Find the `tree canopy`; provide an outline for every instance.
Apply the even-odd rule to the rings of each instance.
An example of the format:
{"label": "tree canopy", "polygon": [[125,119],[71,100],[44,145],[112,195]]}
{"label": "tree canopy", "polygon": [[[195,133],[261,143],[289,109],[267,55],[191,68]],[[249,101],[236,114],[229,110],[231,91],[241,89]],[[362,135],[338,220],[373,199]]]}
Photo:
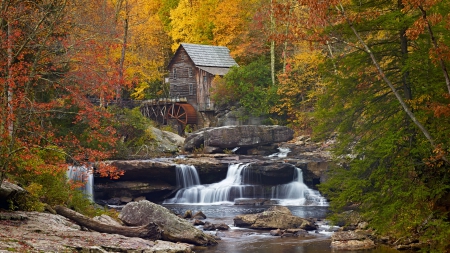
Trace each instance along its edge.
{"label": "tree canopy", "polygon": [[[131,126],[144,136],[132,140],[137,143],[151,139],[143,127],[146,123],[133,111],[123,111],[109,105],[126,98],[141,99],[166,97],[168,93],[165,77],[167,63],[181,42],[227,46],[240,66],[231,70],[224,78],[215,80],[214,95],[216,103],[239,105],[252,114],[266,116],[272,123],[289,125],[299,133],[308,133],[317,139],[335,137],[337,142],[333,151],[336,166],[330,169],[330,179],[320,187],[330,200],[332,209],[338,211],[351,207],[361,213],[378,233],[395,237],[417,236],[430,243],[430,250],[438,252],[448,249],[450,239],[449,190],[450,79],[447,66],[450,58],[450,6],[448,0],[331,0],[327,1],[305,0],[156,0],[152,1],[134,0],[43,0],[39,1],[3,0],[0,4],[0,123],[0,180],[9,175],[59,173],[67,168],[67,164],[86,164],[110,158],[125,146],[120,139],[131,130],[123,125],[123,117],[136,120]],[[121,174],[113,168],[103,167],[99,171],[107,176],[116,177]]]}

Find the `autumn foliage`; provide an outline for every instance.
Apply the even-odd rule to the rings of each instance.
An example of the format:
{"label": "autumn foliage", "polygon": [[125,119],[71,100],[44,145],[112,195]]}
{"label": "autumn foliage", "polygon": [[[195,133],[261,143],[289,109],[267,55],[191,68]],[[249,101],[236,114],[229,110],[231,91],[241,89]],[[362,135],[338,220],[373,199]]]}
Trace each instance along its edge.
{"label": "autumn foliage", "polygon": [[[105,102],[117,98],[117,89],[126,83],[119,79],[116,60],[108,54],[119,46],[113,41],[116,34],[113,27],[108,27],[108,23],[88,18],[94,13],[88,12],[91,1],[84,3],[76,1],[45,1],[31,2],[30,1],[2,1],[0,11],[0,43],[2,59],[0,63],[1,120],[0,131],[1,136],[0,151],[0,180],[8,175],[19,176],[23,173],[30,172],[37,174],[56,174],[67,169],[67,164],[85,165],[104,160],[113,154],[116,141],[115,131],[109,123],[110,114],[97,105],[93,105],[89,97],[97,97]],[[99,169],[100,174],[116,177],[121,173],[112,168]]]}

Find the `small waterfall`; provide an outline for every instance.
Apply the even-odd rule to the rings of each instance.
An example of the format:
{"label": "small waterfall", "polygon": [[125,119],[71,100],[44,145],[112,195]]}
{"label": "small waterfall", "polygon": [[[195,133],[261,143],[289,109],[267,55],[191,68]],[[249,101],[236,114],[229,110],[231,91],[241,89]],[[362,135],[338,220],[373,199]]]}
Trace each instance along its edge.
{"label": "small waterfall", "polygon": [[182,188],[186,188],[197,185],[200,185],[200,180],[197,172],[195,167],[192,165],[187,165],[181,164],[176,166],[176,173],[177,187]]}
{"label": "small waterfall", "polygon": [[81,182],[85,185],[78,189],[83,192],[86,197],[92,201],[94,200],[93,185],[94,185],[93,168],[89,168],[82,166],[69,166],[68,170],[67,171],[67,178],[74,181]]}
{"label": "small waterfall", "polygon": [[[276,200],[280,205],[327,205],[326,201],[318,192],[308,188],[303,182],[302,172],[301,169],[296,168],[292,182],[287,184],[279,185],[269,188],[266,186],[256,184],[261,181],[251,171],[246,169],[251,163],[245,164],[232,164],[229,166],[226,178],[220,182],[207,185],[201,185],[198,179],[198,175],[194,166],[186,166],[183,170],[181,164],[177,174],[177,184],[184,187],[176,193],[175,197],[164,201],[164,204],[233,204],[235,199],[244,198],[253,199],[264,198]],[[190,177],[188,180],[184,177]]]}
{"label": "small waterfall", "polygon": [[319,192],[309,188],[304,184],[303,179],[303,175],[302,170],[296,167],[295,169],[293,181],[291,183],[275,186],[272,187],[272,194],[271,198],[277,200],[282,205],[293,205],[297,206],[302,205],[309,205],[326,206],[327,204],[326,200]]}
{"label": "small waterfall", "polygon": [[240,198],[243,196],[246,185],[241,185],[241,171],[250,164],[241,165],[243,164],[234,164],[229,166],[226,178],[220,182],[208,185],[200,185],[200,184],[185,188],[179,190],[174,198],[170,199],[164,201],[165,204],[182,203],[188,204],[209,204],[213,203],[217,204],[224,203],[232,203],[235,198]]}
{"label": "small waterfall", "polygon": [[289,152],[290,152],[292,151],[288,148],[279,147],[279,149],[278,147],[279,152],[269,155],[268,157],[285,158]]}

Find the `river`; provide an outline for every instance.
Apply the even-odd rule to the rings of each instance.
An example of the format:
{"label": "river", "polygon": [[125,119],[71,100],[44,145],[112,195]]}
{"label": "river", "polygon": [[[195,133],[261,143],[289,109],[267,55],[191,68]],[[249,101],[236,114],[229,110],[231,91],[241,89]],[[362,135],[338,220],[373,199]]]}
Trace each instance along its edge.
{"label": "river", "polygon": [[270,206],[248,206],[226,205],[192,205],[164,204],[164,206],[178,214],[182,214],[187,210],[191,210],[194,212],[201,211],[207,216],[206,220],[214,224],[224,223],[230,226],[230,230],[226,231],[210,232],[222,238],[216,246],[206,247],[197,247],[194,249],[196,253],[329,253],[333,252],[346,253],[394,253],[399,251],[384,247],[369,250],[353,251],[336,251],[330,248],[331,236],[330,228],[324,219],[328,211],[328,207],[324,206],[287,206],[294,215],[304,218],[315,218],[319,220],[320,226],[319,231],[310,233],[305,237],[287,237],[283,238],[269,235],[269,230],[258,230],[243,228],[239,228],[234,226],[233,218],[237,215],[242,214],[258,213],[266,210]]}

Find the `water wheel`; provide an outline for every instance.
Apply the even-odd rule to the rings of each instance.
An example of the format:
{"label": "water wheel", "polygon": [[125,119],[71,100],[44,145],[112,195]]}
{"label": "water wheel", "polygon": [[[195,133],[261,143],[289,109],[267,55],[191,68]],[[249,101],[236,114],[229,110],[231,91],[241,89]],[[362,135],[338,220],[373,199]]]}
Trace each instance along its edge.
{"label": "water wheel", "polygon": [[189,124],[197,124],[197,116],[195,108],[191,105],[186,103],[174,103],[169,109],[167,113],[167,118],[170,119],[176,119],[180,125],[181,124],[184,127]]}

